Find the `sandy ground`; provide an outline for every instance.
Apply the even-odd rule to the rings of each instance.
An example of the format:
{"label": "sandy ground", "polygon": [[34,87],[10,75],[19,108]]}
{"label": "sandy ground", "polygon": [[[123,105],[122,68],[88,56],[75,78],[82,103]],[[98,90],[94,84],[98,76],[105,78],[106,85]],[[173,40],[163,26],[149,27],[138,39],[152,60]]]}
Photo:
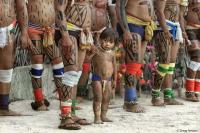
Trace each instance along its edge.
{"label": "sandy ground", "polygon": [[[152,107],[150,101],[150,97],[144,96],[138,100],[146,109],[146,113],[141,114],[137,114],[124,111],[121,107],[123,100],[119,98],[115,99],[115,103],[118,108],[110,109],[107,115],[115,122],[111,123],[105,123],[100,125],[82,126],[82,129],[78,131],[69,131],[57,129],[57,127],[59,124],[59,111],[58,107],[59,103],[57,100],[51,100],[50,111],[46,112],[35,112],[31,110],[30,104],[30,100],[19,101],[11,103],[10,107],[14,110],[24,114],[30,114],[34,116],[9,117],[0,117],[0,133],[62,133],[66,132],[73,133],[77,132],[82,133],[107,133],[111,132],[120,133],[164,133],[191,132],[200,133],[200,103],[193,103],[181,100],[185,104],[182,106],[180,106]],[[92,102],[90,101],[85,101],[79,104],[82,108],[82,110],[76,111],[78,115],[87,119],[92,122],[93,121]]]}

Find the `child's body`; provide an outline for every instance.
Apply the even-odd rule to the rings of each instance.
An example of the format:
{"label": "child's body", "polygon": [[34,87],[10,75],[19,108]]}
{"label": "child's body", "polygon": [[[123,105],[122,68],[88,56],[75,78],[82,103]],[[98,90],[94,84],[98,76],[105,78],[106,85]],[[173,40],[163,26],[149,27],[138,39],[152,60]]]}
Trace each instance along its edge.
{"label": "child's body", "polygon": [[108,119],[106,115],[108,108],[110,98],[111,90],[116,87],[116,66],[115,55],[112,49],[114,47],[115,33],[112,29],[105,29],[102,33],[100,37],[100,41],[101,43],[99,47],[97,49],[95,54],[93,55],[92,60],[92,70],[93,74],[92,79],[92,84],[94,96],[93,105],[93,109],[95,118],[94,119],[94,123],[99,124],[103,122],[112,122],[112,120]]}

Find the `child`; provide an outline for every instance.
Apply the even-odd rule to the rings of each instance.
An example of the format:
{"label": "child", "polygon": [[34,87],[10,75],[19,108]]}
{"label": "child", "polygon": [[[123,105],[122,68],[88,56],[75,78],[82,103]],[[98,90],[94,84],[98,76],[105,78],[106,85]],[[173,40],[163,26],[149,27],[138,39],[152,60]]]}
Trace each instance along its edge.
{"label": "child", "polygon": [[109,28],[107,28],[101,33],[100,38],[100,46],[97,47],[95,53],[92,58],[92,70],[93,74],[92,79],[92,84],[94,96],[93,103],[94,119],[94,123],[96,124],[100,124],[104,122],[112,122],[112,120],[108,119],[106,115],[108,108],[110,97],[110,93],[116,86],[117,75],[116,66],[115,53],[111,50],[114,48],[115,40],[115,33],[113,29]]}

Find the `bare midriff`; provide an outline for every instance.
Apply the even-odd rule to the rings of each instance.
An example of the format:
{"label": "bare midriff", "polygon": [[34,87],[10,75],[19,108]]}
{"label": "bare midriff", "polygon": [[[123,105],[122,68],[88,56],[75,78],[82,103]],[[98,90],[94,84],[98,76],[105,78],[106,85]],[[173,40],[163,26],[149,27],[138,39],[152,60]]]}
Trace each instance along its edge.
{"label": "bare midriff", "polygon": [[28,10],[29,22],[36,24],[37,24],[43,27],[46,26],[50,26],[54,24],[55,22],[55,13],[54,4],[54,0],[29,0],[28,6]]}
{"label": "bare midriff", "polygon": [[149,14],[148,6],[147,1],[143,0],[128,0],[127,4],[126,5],[126,13],[143,21],[147,22],[151,21],[151,18]]}
{"label": "bare midriff", "polygon": [[94,2],[92,10],[92,29],[93,31],[97,31],[100,30],[108,25],[108,18],[107,14],[108,15],[107,11],[106,7],[107,9],[107,0],[94,0]]}
{"label": "bare midriff", "polygon": [[95,55],[92,60],[92,63],[94,67],[93,68],[93,73],[101,77],[103,79],[101,80],[106,80],[111,77],[112,77],[114,71],[113,67],[114,69],[113,62],[113,56],[112,56],[109,54],[105,52],[101,53],[103,52],[100,53]]}
{"label": "bare midriff", "polygon": [[0,0],[0,27],[6,27],[10,25],[16,18],[15,7],[15,0]]}

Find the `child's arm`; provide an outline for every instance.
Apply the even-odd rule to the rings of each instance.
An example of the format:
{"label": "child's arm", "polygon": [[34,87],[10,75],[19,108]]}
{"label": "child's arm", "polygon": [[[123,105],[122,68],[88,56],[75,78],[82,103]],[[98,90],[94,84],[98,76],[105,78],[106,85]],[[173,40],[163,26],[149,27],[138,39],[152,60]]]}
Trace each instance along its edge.
{"label": "child's arm", "polygon": [[90,50],[88,52],[87,56],[89,56],[89,60],[91,60],[94,55],[98,52],[97,46],[93,45],[92,45]]}

